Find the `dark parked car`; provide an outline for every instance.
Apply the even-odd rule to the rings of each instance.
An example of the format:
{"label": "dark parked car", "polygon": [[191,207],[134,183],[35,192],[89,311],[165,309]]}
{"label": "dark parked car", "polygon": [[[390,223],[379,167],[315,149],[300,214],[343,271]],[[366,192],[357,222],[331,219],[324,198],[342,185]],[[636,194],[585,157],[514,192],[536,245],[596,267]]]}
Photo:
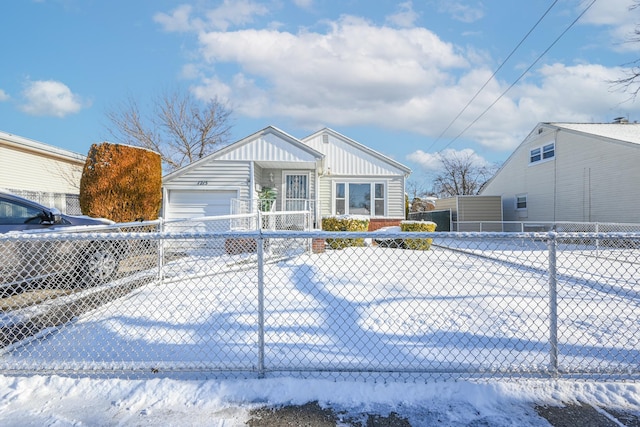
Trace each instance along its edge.
{"label": "dark parked car", "polygon": [[[47,278],[65,278],[58,281],[58,285],[81,284],[90,286],[111,280],[117,271],[119,262],[123,255],[121,242],[101,240],[43,240],[26,238],[15,240],[0,240],[0,294],[5,294],[8,289],[20,288],[21,284]],[[0,236],[10,233],[24,233],[31,234],[43,232],[82,231],[89,226],[99,226],[114,225],[112,221],[84,216],[65,215],[55,208],[48,208],[40,204],[0,190]]]}

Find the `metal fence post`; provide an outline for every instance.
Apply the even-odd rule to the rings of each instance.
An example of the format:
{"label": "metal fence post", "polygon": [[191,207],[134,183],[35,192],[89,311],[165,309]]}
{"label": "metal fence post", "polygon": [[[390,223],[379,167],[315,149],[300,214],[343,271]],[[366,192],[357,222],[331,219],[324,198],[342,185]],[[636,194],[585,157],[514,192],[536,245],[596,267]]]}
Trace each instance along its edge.
{"label": "metal fence post", "polygon": [[164,238],[162,235],[164,232],[164,222],[162,217],[159,217],[158,230],[161,236],[158,242],[158,285],[162,285],[164,277],[164,257],[165,259],[164,252]]}
{"label": "metal fence post", "polygon": [[262,234],[262,230],[259,230],[257,241],[257,257],[258,291],[258,373],[260,378],[263,378],[265,374],[264,359],[264,281],[264,239]]}
{"label": "metal fence post", "polygon": [[549,232],[548,248],[549,252],[548,257],[549,306],[550,314],[549,324],[550,358],[550,367],[554,376],[558,374],[558,347],[557,314],[557,236],[556,232]]}

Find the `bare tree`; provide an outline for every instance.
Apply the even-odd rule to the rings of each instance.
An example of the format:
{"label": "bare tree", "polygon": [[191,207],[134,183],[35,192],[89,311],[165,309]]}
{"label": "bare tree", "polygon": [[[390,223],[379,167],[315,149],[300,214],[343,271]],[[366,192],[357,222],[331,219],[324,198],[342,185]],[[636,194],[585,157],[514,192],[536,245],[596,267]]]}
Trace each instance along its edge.
{"label": "bare tree", "polygon": [[419,181],[413,178],[406,182],[406,191],[408,199],[410,202],[410,212],[418,212],[427,211],[435,209],[435,205],[432,199],[433,193],[427,190],[427,187],[424,181]]}
{"label": "bare tree", "polygon": [[493,174],[496,170],[498,166],[492,166],[480,165],[475,161],[473,153],[469,151],[462,151],[460,152],[451,152],[444,155],[440,155],[441,168],[441,172],[437,173],[434,180],[434,192],[440,197],[447,197],[459,195],[474,195],[478,194],[483,185]]}
{"label": "bare tree", "polygon": [[[640,59],[638,59],[623,65],[627,66],[626,76],[619,79],[611,81],[610,82],[614,87],[622,89],[625,92],[630,93],[632,98],[635,99],[640,91]],[[635,28],[633,33],[628,40],[631,43],[635,43],[640,42],[640,23]],[[633,4],[629,8],[630,11],[640,8],[640,0],[635,0]]]}
{"label": "bare tree", "polygon": [[114,139],[114,142],[147,148],[160,154],[165,171],[172,171],[203,157],[228,143],[231,128],[230,119],[232,111],[215,97],[204,104],[196,100],[190,93],[176,90],[171,92],[165,92],[158,97],[153,99],[150,114],[145,117],[141,112],[137,102],[131,97],[118,108],[108,111],[106,115],[111,123],[107,130]]}

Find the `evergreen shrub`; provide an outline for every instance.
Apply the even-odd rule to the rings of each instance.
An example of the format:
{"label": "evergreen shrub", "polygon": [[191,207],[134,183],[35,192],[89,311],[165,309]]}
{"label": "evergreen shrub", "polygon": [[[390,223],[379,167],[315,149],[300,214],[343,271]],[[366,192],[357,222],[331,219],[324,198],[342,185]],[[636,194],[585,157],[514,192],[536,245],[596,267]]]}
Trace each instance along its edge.
{"label": "evergreen shrub", "polygon": [[[402,232],[435,232],[436,228],[436,223],[428,221],[401,221],[400,226]],[[404,247],[408,249],[417,250],[429,250],[433,239],[429,238],[423,239],[404,239]]]}
{"label": "evergreen shrub", "polygon": [[[340,231],[363,232],[368,231],[370,221],[368,217],[343,215],[344,216],[336,216],[326,217],[322,219],[322,230],[327,231]],[[326,239],[326,243],[333,249],[342,249],[346,247],[361,247],[365,245],[363,238],[341,238],[339,239]]]}
{"label": "evergreen shrub", "polygon": [[83,214],[95,217],[101,217],[110,219],[116,222],[130,222],[140,220],[152,220],[158,218],[162,197],[162,178],[161,159],[159,154],[146,149],[130,146],[104,142],[99,144],[93,144],[90,149],[84,166],[80,184],[80,206]]}

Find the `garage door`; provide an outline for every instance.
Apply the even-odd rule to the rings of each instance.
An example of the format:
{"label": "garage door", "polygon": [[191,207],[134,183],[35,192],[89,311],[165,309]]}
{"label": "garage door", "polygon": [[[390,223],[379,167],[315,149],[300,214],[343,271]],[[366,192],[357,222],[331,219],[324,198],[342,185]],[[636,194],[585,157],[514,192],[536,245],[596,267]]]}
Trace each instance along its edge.
{"label": "garage door", "polygon": [[[211,217],[227,215],[231,214],[231,200],[237,197],[237,191],[221,190],[194,191],[192,190],[170,190],[168,193],[168,202],[165,216],[167,220],[200,218],[201,217]],[[168,224],[170,231],[228,231],[230,228],[229,218],[224,220],[190,221],[183,223]]]}
{"label": "garage door", "polygon": [[202,191],[170,190],[168,193],[168,199],[167,219],[179,219],[194,218],[206,216],[212,216],[229,215],[231,212],[231,200],[237,197],[237,191],[218,190]]}

